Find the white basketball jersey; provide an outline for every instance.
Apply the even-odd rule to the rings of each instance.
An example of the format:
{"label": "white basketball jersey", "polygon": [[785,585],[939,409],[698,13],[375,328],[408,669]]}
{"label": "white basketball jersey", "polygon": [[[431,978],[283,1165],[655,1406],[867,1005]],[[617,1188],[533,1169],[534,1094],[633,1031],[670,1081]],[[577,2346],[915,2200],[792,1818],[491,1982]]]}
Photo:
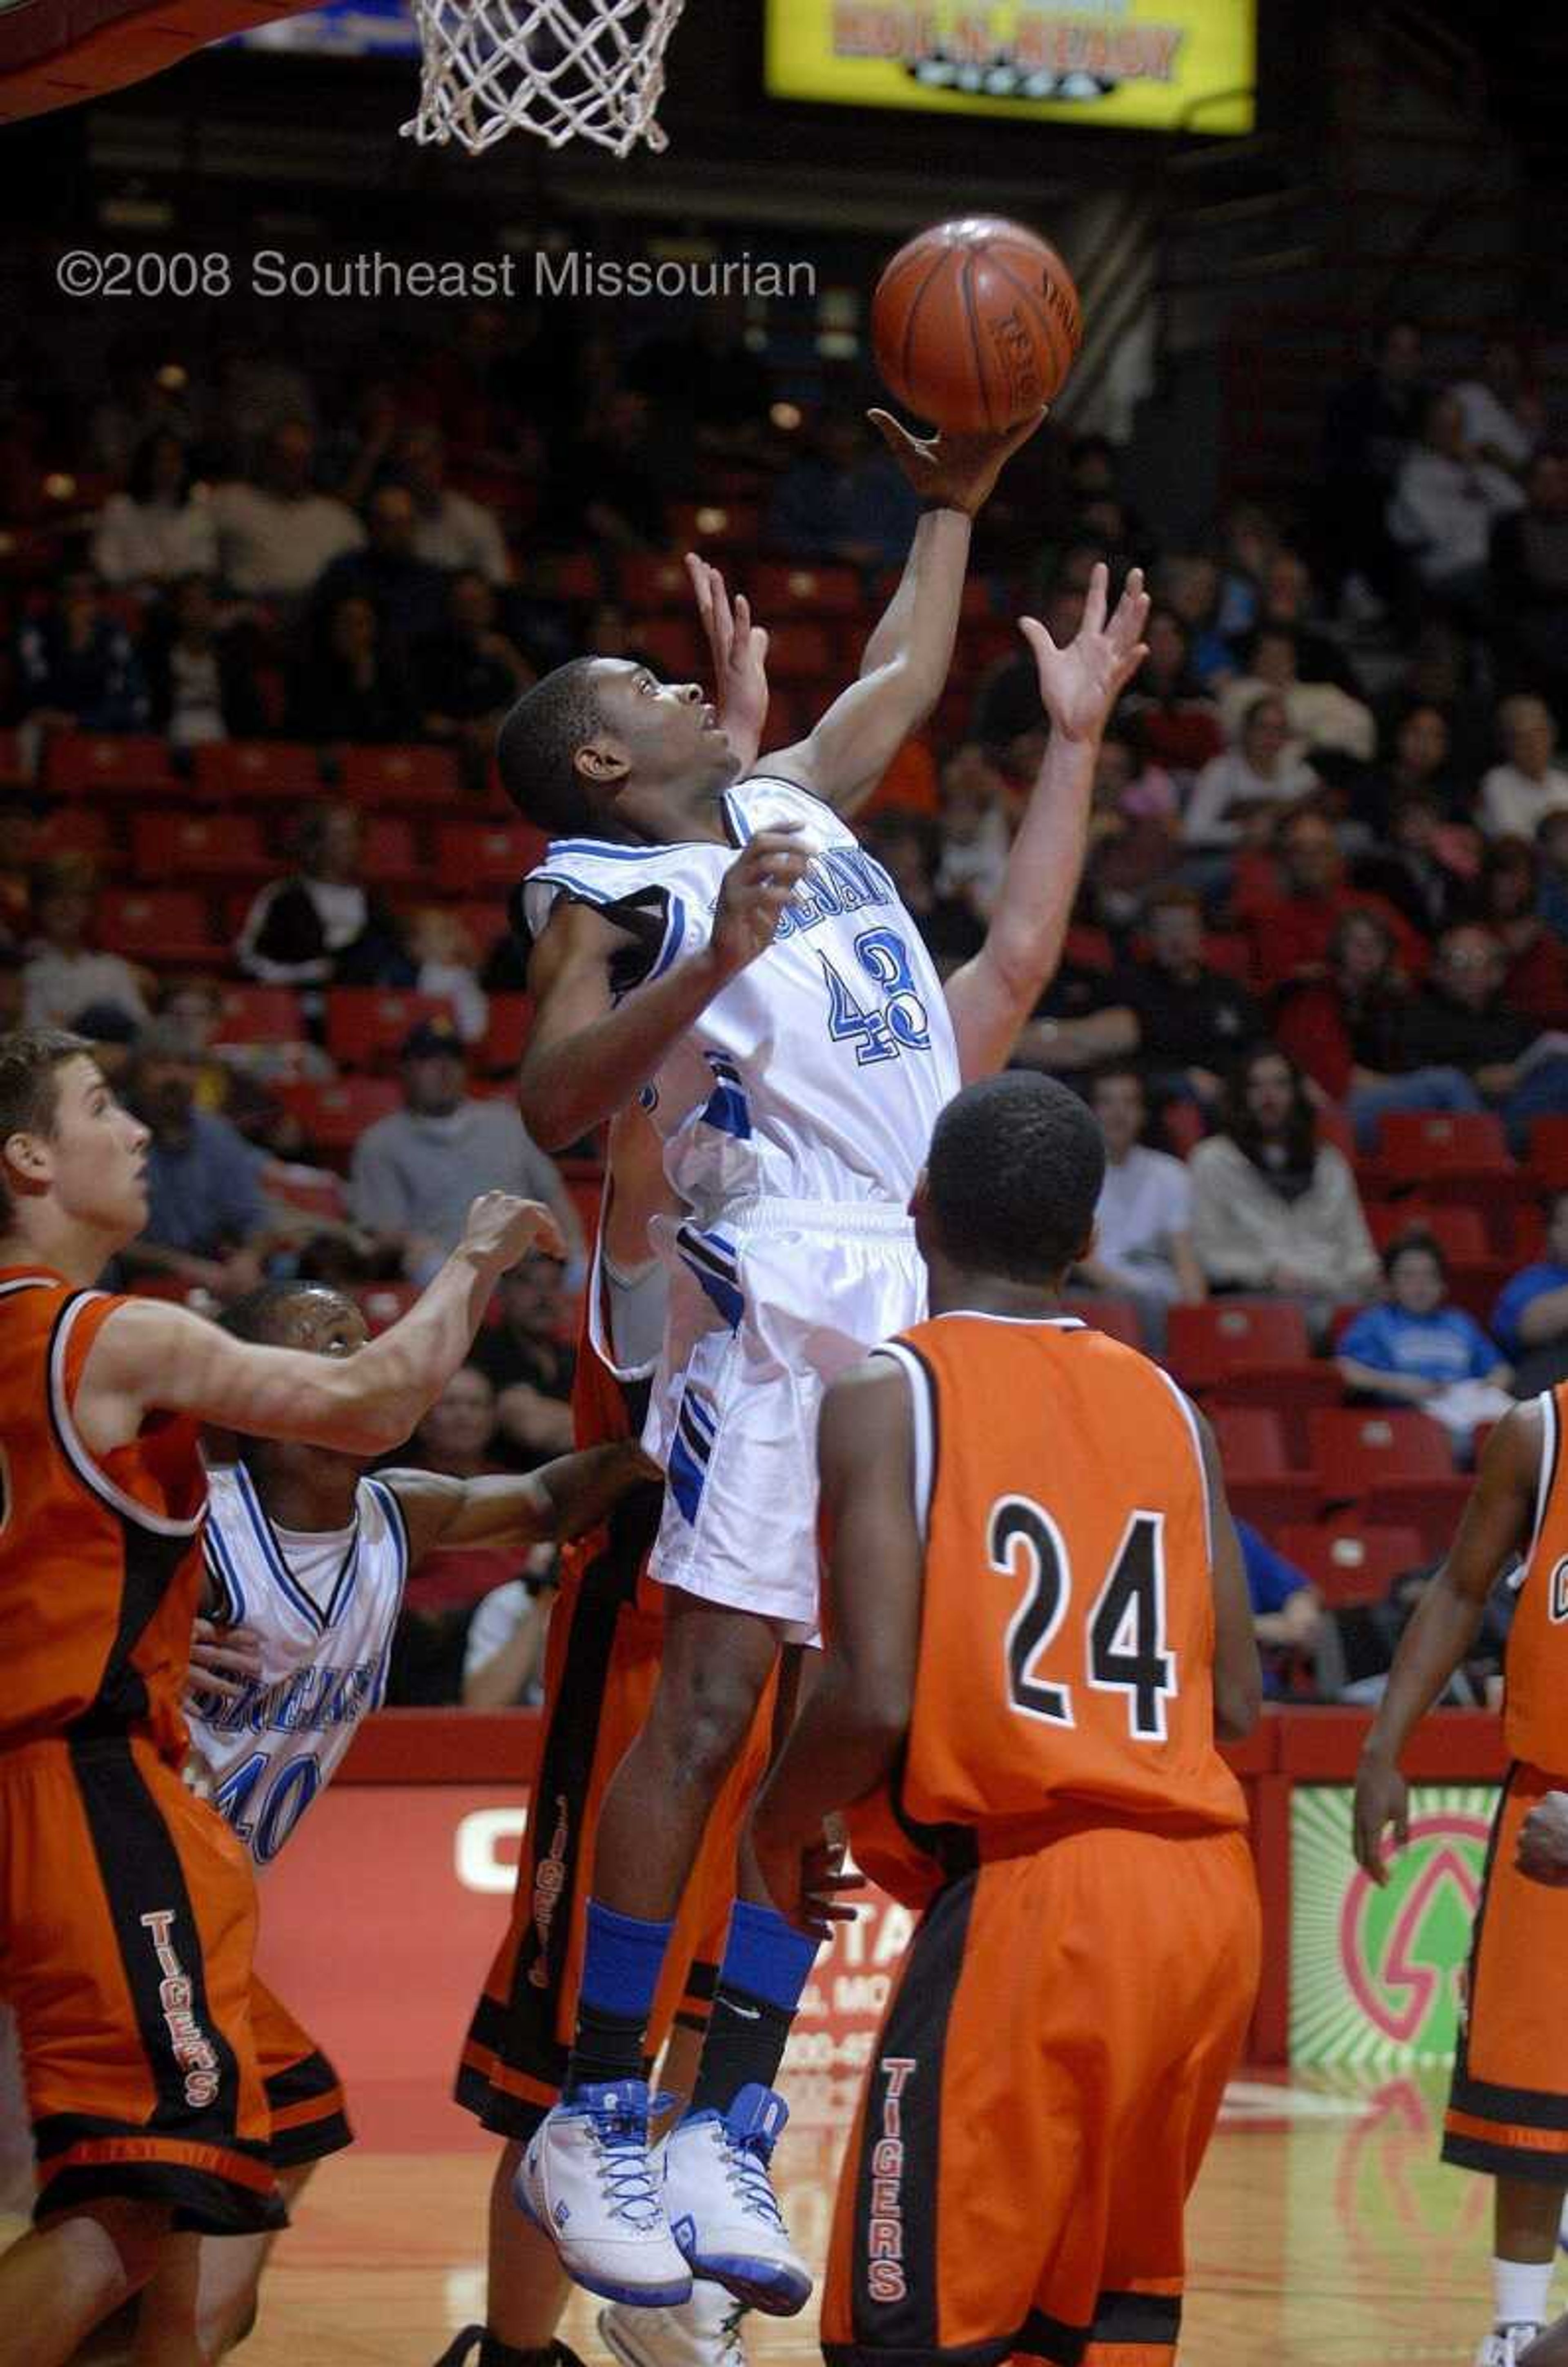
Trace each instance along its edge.
{"label": "white basketball jersey", "polygon": [[616,994],[632,993],[707,943],[722,878],[753,831],[801,821],[813,858],[769,949],[721,990],[669,1055],[643,1098],[664,1140],[668,1179],[705,1222],[734,1200],[762,1197],[834,1203],[870,1201],[906,1206],[926,1157],[936,1117],[961,1084],[955,1043],[940,979],[889,876],[828,806],[797,786],[760,775],[728,791],[721,805],[732,843],[642,846],[584,839],[558,840],[520,889],[513,913],[536,939],[560,898],[592,903],[637,939],[611,971]]}
{"label": "white basketball jersey", "polygon": [[402,1598],[408,1561],[407,1532],[393,1490],[376,1478],[360,1480],[355,1522],[345,1530],[305,1535],[271,1523],[243,1464],[211,1469],[204,1552],[221,1625],[246,1625],[261,1637],[263,1670],[236,1701],[197,1693],[187,1709],[192,1748],[209,1776],[215,1804],[261,1868],[270,1863],[333,1772],[363,1717],[384,1697],[390,1639]]}

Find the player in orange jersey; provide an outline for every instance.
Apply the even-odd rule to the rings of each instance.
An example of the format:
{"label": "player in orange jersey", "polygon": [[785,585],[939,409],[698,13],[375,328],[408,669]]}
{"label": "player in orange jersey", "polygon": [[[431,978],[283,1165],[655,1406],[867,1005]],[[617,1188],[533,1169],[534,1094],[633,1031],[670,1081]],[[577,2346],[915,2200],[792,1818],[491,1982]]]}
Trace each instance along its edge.
{"label": "player in orange jersey", "polygon": [[1355,1853],[1372,1881],[1384,1883],[1383,1834],[1391,1823],[1400,1843],[1408,1838],[1408,1794],[1397,1762],[1412,1731],[1470,1652],[1498,1577],[1523,1555],[1506,1660],[1505,1732],[1511,1766],[1498,1807],[1473,1931],[1465,2003],[1441,2150],[1445,2161],[1492,2175],[1495,2182],[1494,2326],[1476,2351],[1477,2367],[1516,2367],[1520,2360],[1568,2359],[1568,2341],[1555,2351],[1532,2349],[1543,2321],[1568,2174],[1568,1897],[1544,1882],[1538,1836],[1551,1829],[1548,1795],[1568,1779],[1568,1480],[1562,1454],[1568,1387],[1560,1387],[1516,1408],[1493,1433],[1451,1549],[1403,1637],[1357,1772]]}
{"label": "player in orange jersey", "polygon": [[283,2222],[251,1999],[255,1893],[247,1859],[223,1822],[180,1781],[186,1735],[181,1709],[200,1578],[204,1485],[198,1424],[374,1453],[402,1439],[465,1356],[498,1274],[535,1240],[558,1239],[547,1211],[497,1194],[475,1203],[463,1241],[408,1317],[359,1355],[340,1361],[238,1342],[178,1308],[96,1292],[92,1279],[145,1225],[147,1129],[115,1102],[84,1040],[55,1030],[0,1037],[0,1993],[16,2014],[39,2169],[35,2227],[0,2259],[0,2367],[59,2367],[107,2315],[165,2268],[166,2305],[142,2318],[136,2367],[206,2367],[196,2323],[198,2235],[258,2233]]}
{"label": "player in orange jersey", "polygon": [[1247,2025],[1259,1970],[1258,1911],[1241,1792],[1214,1745],[1255,1722],[1261,1685],[1239,1550],[1208,1428],[1159,1367],[1059,1311],[1061,1277],[1090,1245],[1104,1148],[1083,1104],[1051,1080],[1015,1071],[966,1088],[939,1118],[914,1212],[934,1311],[828,1391],[818,1444],[828,1546],[825,1667],[758,1805],[753,1831],[765,1882],[784,1914],[810,1930],[831,1905],[821,1840],[824,1818],[846,1806],[858,1863],[922,1916],[880,2030],[840,2186],[821,2327],[831,2362],[996,2362],[1017,2353],[1075,2367],[1149,2367],[1176,2350],[1183,2279],[1183,2210]]}

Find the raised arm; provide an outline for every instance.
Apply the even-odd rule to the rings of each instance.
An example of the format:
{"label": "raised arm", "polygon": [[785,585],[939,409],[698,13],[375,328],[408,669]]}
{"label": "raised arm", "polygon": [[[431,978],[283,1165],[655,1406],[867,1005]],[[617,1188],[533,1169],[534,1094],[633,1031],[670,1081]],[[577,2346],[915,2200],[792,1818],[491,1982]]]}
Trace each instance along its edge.
{"label": "raised arm", "polygon": [[885,412],[873,411],[871,417],[925,504],[895,597],[868,641],[860,674],[831,706],[808,738],[768,757],[768,770],[797,783],[840,811],[851,811],[870,793],[904,741],[924,721],[939,701],[952,664],[974,517],[988,497],[1006,460],[1039,426],[1043,412],[1004,436],[913,437]]}
{"label": "raised arm", "polygon": [[658,1470],[633,1440],[601,1444],[558,1458],[526,1475],[503,1475],[460,1480],[416,1469],[386,1471],[380,1476],[396,1496],[409,1531],[411,1566],[437,1546],[527,1547],[544,1542],[570,1539],[596,1528],[632,1486],[660,1479]]}
{"label": "raised arm", "polygon": [[1533,1529],[1543,1441],[1540,1410],[1527,1402],[1504,1418],[1489,1441],[1450,1554],[1423,1596],[1397,1647],[1382,1704],[1364,1743],[1356,1782],[1354,1842],[1357,1859],[1374,1883],[1386,1882],[1383,1829],[1392,1822],[1398,1843],[1407,1840],[1407,1787],[1397,1761],[1416,1726],[1440,1694],[1476,1639],[1493,1587],[1510,1558],[1525,1548]]}
{"label": "raised arm", "polygon": [[821,1842],[824,1817],[864,1795],[888,1770],[909,1724],[917,1672],[923,1580],[923,1547],[914,1512],[912,1419],[908,1378],[888,1357],[872,1357],[830,1387],[823,1403],[818,1432],[821,1512],[829,1540],[823,1627],[829,1639],[822,1669],[757,1804],[752,1835],[765,1883],[780,1912],[807,1929],[817,1929],[808,1862]]}
{"label": "raised arm", "polygon": [[1119,694],[1147,655],[1140,637],[1149,606],[1140,571],[1133,570],[1112,617],[1106,618],[1108,572],[1102,562],[1094,568],[1080,630],[1067,649],[1058,650],[1041,623],[1026,617],[1021,626],[1035,654],[1050,736],[980,951],[948,980],[945,990],[965,1082],[1002,1067],[1057,965],[1082,871],[1096,760],[1101,732]]}
{"label": "raised arm", "polygon": [[784,907],[806,868],[807,854],[793,841],[794,824],[754,835],[724,876],[708,945],[672,965],[662,977],[615,1002],[609,983],[612,959],[629,942],[624,933],[585,904],[558,904],[536,944],[529,968],[529,988],[536,1004],[534,1022],[518,1079],[519,1108],[530,1134],[545,1150],[561,1150],[632,1102],[681,1036],[728,981],[771,945]]}
{"label": "raised arm", "polygon": [[99,1456],[131,1440],[152,1410],[194,1414],[215,1427],[362,1454],[382,1453],[405,1439],[466,1357],[500,1274],[535,1246],[560,1253],[559,1236],[547,1209],[499,1194],[487,1194],[473,1204],[462,1241],[405,1317],[352,1357],[337,1358],[243,1342],[182,1308],[154,1301],[129,1300],[108,1314],[89,1350],[72,1411],[88,1449]]}

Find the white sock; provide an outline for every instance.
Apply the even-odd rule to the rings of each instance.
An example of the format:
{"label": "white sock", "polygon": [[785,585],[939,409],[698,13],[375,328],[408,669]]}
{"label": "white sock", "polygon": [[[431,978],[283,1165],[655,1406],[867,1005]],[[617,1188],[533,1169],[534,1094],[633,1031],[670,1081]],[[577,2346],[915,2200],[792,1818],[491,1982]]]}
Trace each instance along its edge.
{"label": "white sock", "polygon": [[1497,2327],[1520,2324],[1541,2325],[1546,2319],[1549,2290],[1554,2263],[1521,2263],[1495,2257],[1492,2260],[1495,2304],[1495,2322]]}

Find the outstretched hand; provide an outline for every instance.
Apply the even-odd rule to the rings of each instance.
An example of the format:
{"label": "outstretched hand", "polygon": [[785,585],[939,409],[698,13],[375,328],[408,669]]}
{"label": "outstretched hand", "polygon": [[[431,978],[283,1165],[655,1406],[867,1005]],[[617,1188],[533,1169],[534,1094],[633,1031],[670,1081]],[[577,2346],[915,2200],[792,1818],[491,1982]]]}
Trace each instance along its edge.
{"label": "outstretched hand", "polygon": [[731,602],[723,573],[696,552],[686,553],[685,563],[711,655],[716,713],[744,766],[750,764],[761,742],[769,700],[766,663],[770,637],[767,629],[755,625],[744,594]]}
{"label": "outstretched hand", "polygon": [[1037,431],[1047,414],[1043,408],[1014,427],[1002,433],[975,435],[942,431],[929,438],[916,437],[884,409],[873,409],[867,415],[923,504],[953,508],[975,516],[989,497],[1007,460]]}
{"label": "outstretched hand", "polygon": [[1059,650],[1043,625],[1031,616],[1020,618],[1021,629],[1037,661],[1042,698],[1055,733],[1068,739],[1093,739],[1103,728],[1118,697],[1144,663],[1149,651],[1141,638],[1150,607],[1141,569],[1132,569],[1116,608],[1107,623],[1108,569],[1101,561],[1092,571],[1081,625],[1074,640]]}

